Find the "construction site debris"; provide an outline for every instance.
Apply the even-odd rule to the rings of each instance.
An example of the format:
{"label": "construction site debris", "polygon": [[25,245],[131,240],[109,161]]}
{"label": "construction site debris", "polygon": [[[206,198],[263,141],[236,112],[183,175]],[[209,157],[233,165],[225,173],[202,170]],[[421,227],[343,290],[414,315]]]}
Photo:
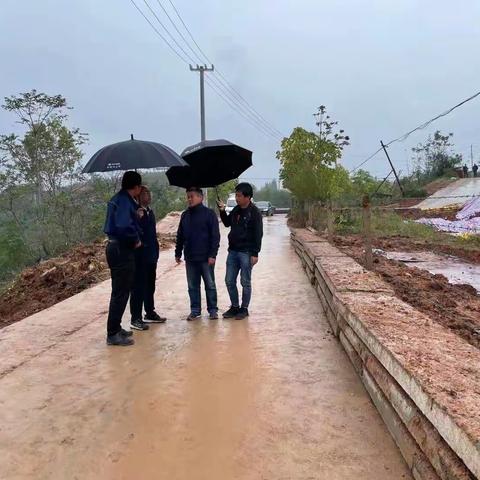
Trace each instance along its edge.
{"label": "construction site debris", "polygon": [[[106,238],[87,245],[79,245],[58,257],[49,259],[23,270],[17,277],[2,293],[0,299],[0,329],[64,300],[99,282],[109,278],[109,271],[105,256]],[[169,248],[173,243],[180,216],[180,212],[172,212],[157,223],[157,234],[161,248]]]}

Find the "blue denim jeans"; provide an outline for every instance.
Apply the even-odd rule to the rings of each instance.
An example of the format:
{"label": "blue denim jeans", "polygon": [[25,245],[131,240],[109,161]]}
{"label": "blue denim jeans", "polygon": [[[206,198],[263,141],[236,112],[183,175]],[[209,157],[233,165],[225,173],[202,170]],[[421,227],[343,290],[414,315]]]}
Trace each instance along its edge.
{"label": "blue denim jeans", "polygon": [[239,307],[239,295],[237,287],[237,278],[240,271],[240,282],[242,286],[242,299],[241,308],[248,308],[251,298],[252,293],[251,282],[252,267],[251,262],[251,254],[244,252],[230,251],[227,258],[225,283],[230,297],[231,305],[234,307]]}
{"label": "blue denim jeans", "polygon": [[186,261],[186,271],[188,287],[188,291],[190,299],[191,314],[196,315],[200,315],[202,310],[201,303],[201,279],[203,278],[205,289],[207,304],[207,309],[210,314],[218,312],[217,303],[217,294],[214,271],[214,266],[208,265],[208,262],[194,262]]}

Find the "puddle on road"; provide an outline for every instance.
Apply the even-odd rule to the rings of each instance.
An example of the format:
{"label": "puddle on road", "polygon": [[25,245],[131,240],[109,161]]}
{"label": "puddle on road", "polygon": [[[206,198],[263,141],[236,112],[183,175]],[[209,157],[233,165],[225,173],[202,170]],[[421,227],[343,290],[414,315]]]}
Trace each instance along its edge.
{"label": "puddle on road", "polygon": [[443,274],[451,284],[469,284],[475,288],[480,295],[480,265],[469,263],[453,256],[442,255],[428,252],[388,252],[377,250],[376,253],[380,254],[389,259],[400,261],[411,267],[415,267],[426,270],[433,274]]}

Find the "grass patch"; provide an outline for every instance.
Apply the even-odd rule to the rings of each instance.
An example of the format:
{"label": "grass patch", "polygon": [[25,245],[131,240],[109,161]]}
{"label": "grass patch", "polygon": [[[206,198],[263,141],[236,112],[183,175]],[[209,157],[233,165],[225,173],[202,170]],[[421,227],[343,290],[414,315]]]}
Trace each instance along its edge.
{"label": "grass patch", "polygon": [[[434,244],[443,245],[449,245],[453,247],[462,248],[469,250],[480,250],[480,235],[469,234],[455,235],[440,232],[429,226],[417,223],[415,221],[405,219],[396,213],[383,210],[377,210],[373,209],[371,223],[372,235],[375,237],[405,237],[414,240],[419,240]],[[344,235],[349,234],[363,234],[363,222],[361,210],[350,210],[346,209],[336,213],[334,225],[336,234]]]}
{"label": "grass patch", "polygon": [[[371,213],[371,228],[373,237],[402,237],[438,245],[443,245],[475,251],[480,251],[480,235],[467,234],[459,235],[454,235],[437,231],[433,227],[421,224],[404,218],[396,212],[373,207]],[[362,208],[345,208],[343,209],[335,209],[333,216],[334,233],[338,235],[361,235],[363,231]],[[319,232],[324,232],[327,227],[327,210],[323,207],[314,207],[310,216],[304,212],[293,212],[292,216],[296,226],[305,226],[309,221]]]}

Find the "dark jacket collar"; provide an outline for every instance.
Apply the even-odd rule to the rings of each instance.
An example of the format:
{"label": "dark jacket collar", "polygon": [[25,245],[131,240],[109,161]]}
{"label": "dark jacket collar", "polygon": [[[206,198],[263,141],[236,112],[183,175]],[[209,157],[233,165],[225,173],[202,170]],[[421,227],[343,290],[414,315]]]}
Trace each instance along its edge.
{"label": "dark jacket collar", "polygon": [[196,205],[193,207],[188,207],[188,211],[193,212],[194,212],[198,211],[204,207],[203,203]]}
{"label": "dark jacket collar", "polygon": [[129,194],[127,190],[123,189],[121,189],[118,193],[118,194],[126,197],[132,202],[136,205],[139,206],[139,205],[135,199]]}

